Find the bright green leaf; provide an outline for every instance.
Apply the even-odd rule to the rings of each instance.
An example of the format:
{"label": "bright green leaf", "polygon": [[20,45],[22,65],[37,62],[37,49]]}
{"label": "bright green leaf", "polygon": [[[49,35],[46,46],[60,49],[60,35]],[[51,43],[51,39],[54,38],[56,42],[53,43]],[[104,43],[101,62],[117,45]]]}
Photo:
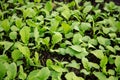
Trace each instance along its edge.
{"label": "bright green leaf", "polygon": [[95,50],[90,52],[92,53],[92,54],[98,58],[101,59],[104,57],[103,51],[101,50]]}
{"label": "bright green leaf", "polygon": [[30,28],[26,26],[24,27],[20,30],[20,32],[21,40],[26,44],[28,44],[30,36]]}
{"label": "bright green leaf", "polygon": [[44,67],[40,70],[35,70],[31,71],[29,75],[28,76],[27,80],[47,80],[50,75],[50,70],[46,67]]}
{"label": "bright green leaf", "polygon": [[2,21],[1,24],[2,27],[7,33],[10,29],[10,23],[8,19],[6,19]]}
{"label": "bright green leaf", "polygon": [[61,41],[62,39],[62,34],[58,33],[57,31],[52,37],[52,43],[55,44]]}

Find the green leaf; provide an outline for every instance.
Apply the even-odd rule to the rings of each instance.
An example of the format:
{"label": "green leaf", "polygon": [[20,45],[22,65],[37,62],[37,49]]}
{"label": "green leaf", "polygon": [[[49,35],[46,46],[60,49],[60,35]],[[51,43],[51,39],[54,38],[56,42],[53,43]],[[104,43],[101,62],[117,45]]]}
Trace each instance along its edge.
{"label": "green leaf", "polygon": [[45,4],[45,8],[47,11],[51,11],[53,9],[52,4],[52,3],[53,2],[49,1]]}
{"label": "green leaf", "polygon": [[88,31],[91,27],[91,24],[86,22],[82,22],[80,26],[80,31],[81,29],[84,33],[87,29]]}
{"label": "green leaf", "polygon": [[22,18],[19,18],[15,20],[15,23],[18,28],[21,28],[23,25]]}
{"label": "green leaf", "polygon": [[62,34],[61,34],[58,32],[56,32],[52,37],[52,43],[55,44],[61,41],[62,39]]}
{"label": "green leaf", "polygon": [[44,67],[40,70],[34,70],[31,72],[30,73],[28,76],[27,80],[47,80],[50,75],[50,70],[46,67]]}
{"label": "green leaf", "polygon": [[35,16],[36,15],[36,11],[35,10],[31,8],[26,8],[28,9],[25,9],[21,12],[23,12],[23,16],[25,20],[27,18],[25,17],[30,17],[30,18]]}
{"label": "green leaf", "polygon": [[116,53],[116,50],[111,46],[106,46],[107,49],[114,53]]}
{"label": "green leaf", "polygon": [[5,42],[0,42],[0,45],[4,45],[4,49],[3,54],[8,50],[10,49],[13,44],[12,42],[4,41]]}
{"label": "green leaf", "polygon": [[89,62],[87,58],[82,58],[82,63],[84,68],[88,71],[89,71],[91,67],[90,66]]}
{"label": "green leaf", "polygon": [[108,60],[107,56],[105,56],[101,59],[100,64],[100,65],[103,69],[103,67],[106,67],[107,62],[108,64]]}
{"label": "green leaf", "polygon": [[101,36],[99,37],[97,37],[97,39],[99,43],[100,44],[106,46],[110,45],[111,44],[110,40]]}
{"label": "green leaf", "polygon": [[74,46],[70,46],[70,48],[78,52],[82,52],[81,46],[79,45],[72,45]]}
{"label": "green leaf", "polygon": [[9,56],[4,55],[0,55],[0,62],[7,62],[9,60],[8,57]]}
{"label": "green leaf", "polygon": [[80,69],[80,64],[78,63],[74,60],[72,60],[71,63],[67,64],[66,67],[70,67],[78,69]]}
{"label": "green leaf", "polygon": [[78,45],[82,42],[81,38],[82,40],[82,35],[81,37],[80,33],[76,33],[78,34],[74,34],[73,38],[72,43],[76,45]]}
{"label": "green leaf", "polygon": [[24,73],[23,66],[20,66],[19,71],[19,77],[18,75],[19,79],[25,80],[27,76],[27,75],[28,74]]}
{"label": "green leaf", "polygon": [[49,47],[50,38],[48,37],[47,37],[43,39],[43,43],[48,47]]}
{"label": "green leaf", "polygon": [[76,48],[75,50],[69,47],[68,47],[65,52],[71,56],[74,56],[80,59],[81,59],[86,56],[88,55],[88,53],[85,48],[80,48],[79,50],[82,52],[78,52],[78,49],[76,52]]}
{"label": "green leaf", "polygon": [[86,6],[83,10],[83,13],[87,13],[91,11],[92,10],[92,6],[90,5]]}
{"label": "green leaf", "polygon": [[104,2],[104,0],[95,0],[95,2]]}
{"label": "green leaf", "polygon": [[51,67],[49,66],[53,65],[53,63],[51,59],[47,59],[46,63],[47,67]]}
{"label": "green leaf", "polygon": [[35,27],[34,32],[35,41],[38,42],[39,36],[39,32],[37,27]]}
{"label": "green leaf", "polygon": [[17,49],[15,49],[12,53],[12,57],[14,61],[16,61],[21,58],[22,58],[22,56],[21,52]]}
{"label": "green leaf", "polygon": [[118,77],[112,76],[111,76],[107,79],[105,80],[119,80]]}
{"label": "green leaf", "polygon": [[59,23],[59,21],[55,19],[51,20],[51,25],[50,30],[51,32],[55,32],[57,30]]}
{"label": "green leaf", "polygon": [[30,57],[30,51],[28,47],[24,46],[23,46],[20,44],[17,45],[17,46],[20,51],[21,53],[22,51],[22,53],[25,57],[29,59]]}
{"label": "green leaf", "polygon": [[10,64],[7,71],[7,78],[9,78],[9,80],[14,79],[15,79],[15,78],[17,74],[17,67],[15,63],[14,62]]}
{"label": "green leaf", "polygon": [[100,80],[106,80],[107,79],[105,75],[101,72],[93,72],[94,75]]}
{"label": "green leaf", "polygon": [[120,73],[120,56],[117,56],[115,60],[116,71]]}
{"label": "green leaf", "polygon": [[70,13],[71,13],[69,9],[67,7],[66,9],[62,11],[61,15],[66,19],[69,20],[69,19],[71,15]]}
{"label": "green leaf", "polygon": [[63,27],[64,34],[68,33],[71,29],[70,25],[64,22],[62,22],[62,29]]}
{"label": "green leaf", "polygon": [[33,21],[31,20],[33,19],[27,19],[26,21],[29,26],[33,27],[37,27],[38,25]]}
{"label": "green leaf", "polygon": [[62,67],[58,65],[51,65],[51,68],[57,72],[67,72],[67,69]]}
{"label": "green leaf", "polygon": [[2,21],[1,24],[2,27],[7,33],[10,29],[10,23],[8,19],[6,19]]}
{"label": "green leaf", "polygon": [[95,50],[90,52],[92,53],[92,54],[98,58],[101,59],[104,57],[103,51],[101,50]]}
{"label": "green leaf", "polygon": [[4,64],[0,61],[0,80],[2,80],[5,75],[7,71],[7,70]]}
{"label": "green leaf", "polygon": [[35,52],[35,54],[34,61],[35,65],[40,66],[39,55],[39,53]]}
{"label": "green leaf", "polygon": [[30,28],[26,26],[24,27],[20,30],[20,32],[21,40],[26,44],[28,44],[30,36]]}
{"label": "green leaf", "polygon": [[61,78],[62,72],[51,71],[52,80],[61,80]]}
{"label": "green leaf", "polygon": [[97,63],[89,62],[89,65],[94,68],[97,69],[99,69],[100,68],[98,64]]}
{"label": "green leaf", "polygon": [[15,40],[17,37],[17,32],[10,32],[9,37],[11,38],[9,39]]}
{"label": "green leaf", "polygon": [[66,80],[85,80],[81,77],[76,76],[74,72],[70,72],[65,75]]}

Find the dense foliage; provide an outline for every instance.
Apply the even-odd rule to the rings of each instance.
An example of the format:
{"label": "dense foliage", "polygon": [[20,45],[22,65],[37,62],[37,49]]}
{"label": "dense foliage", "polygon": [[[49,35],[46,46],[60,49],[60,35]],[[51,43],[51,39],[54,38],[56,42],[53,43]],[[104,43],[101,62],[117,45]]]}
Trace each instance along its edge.
{"label": "dense foliage", "polygon": [[65,2],[66,0],[62,2],[52,1],[47,1],[35,0],[31,1],[27,0],[10,0],[6,1],[2,0],[0,2],[0,80],[58,80],[116,80],[120,79],[120,6],[116,6],[114,2],[103,3],[104,0],[95,0],[95,6],[90,1],[86,0],[74,0],[70,2]]}

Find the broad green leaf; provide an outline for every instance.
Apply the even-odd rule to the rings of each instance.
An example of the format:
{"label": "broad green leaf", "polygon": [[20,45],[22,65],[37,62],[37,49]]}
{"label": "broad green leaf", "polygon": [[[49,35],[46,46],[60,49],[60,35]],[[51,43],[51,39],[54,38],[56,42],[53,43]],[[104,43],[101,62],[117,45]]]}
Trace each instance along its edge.
{"label": "broad green leaf", "polygon": [[51,71],[51,74],[52,80],[61,80],[62,72]]}
{"label": "broad green leaf", "polygon": [[66,80],[85,80],[81,77],[76,76],[74,72],[70,72],[65,75]]}
{"label": "broad green leaf", "polygon": [[105,75],[101,72],[93,72],[94,75],[100,80],[106,80],[107,79]]}
{"label": "broad green leaf", "polygon": [[36,15],[36,11],[35,10],[31,8],[26,8],[28,9],[25,9],[21,12],[23,12],[23,16],[25,20],[27,18],[25,17],[30,17],[30,18],[35,16]]}
{"label": "broad green leaf", "polygon": [[1,24],[2,27],[7,33],[10,29],[10,23],[8,19],[6,19],[2,21]]}
{"label": "broad green leaf", "polygon": [[52,43],[55,44],[61,41],[62,39],[62,34],[61,34],[58,32],[56,32],[52,37]]}
{"label": "broad green leaf", "polygon": [[43,39],[43,43],[48,47],[49,47],[50,38],[48,37],[47,37]]}
{"label": "broad green leaf", "polygon": [[117,56],[115,60],[116,71],[119,72],[120,72],[120,56]]}
{"label": "broad green leaf", "polygon": [[17,45],[17,46],[20,51],[21,53],[22,51],[22,53],[26,58],[30,58],[30,51],[28,47],[24,46],[23,46],[20,44]]}
{"label": "broad green leaf", "polygon": [[103,51],[101,50],[95,50],[90,52],[92,53],[92,54],[98,58],[101,59],[104,57]]}
{"label": "broad green leaf", "polygon": [[22,58],[22,55],[20,51],[16,49],[12,52],[12,57],[14,61],[18,61],[17,60]]}
{"label": "broad green leaf", "polygon": [[80,26],[80,31],[81,29],[84,33],[87,29],[88,31],[91,27],[91,24],[86,22],[82,22]]}
{"label": "broad green leaf", "polygon": [[115,75],[115,70],[111,69],[109,69],[108,72],[109,75]]}
{"label": "broad green leaf", "polygon": [[89,65],[94,68],[97,69],[99,69],[100,68],[98,64],[97,63],[89,62]]}
{"label": "broad green leaf", "polygon": [[73,38],[72,43],[76,45],[78,45],[82,42],[81,38],[82,40],[82,35],[81,37],[80,33],[76,33],[78,34],[74,34]]}
{"label": "broad green leaf", "polygon": [[51,65],[51,68],[57,72],[67,72],[67,69],[62,67],[58,65]]}
{"label": "broad green leaf", "polygon": [[17,37],[17,32],[10,32],[9,37],[11,38],[9,39],[15,40]]}
{"label": "broad green leaf", "polygon": [[51,32],[55,32],[57,30],[59,23],[59,21],[55,19],[51,20],[51,25],[50,30]]}
{"label": "broad green leaf", "polygon": [[106,46],[107,49],[114,53],[116,53],[116,50],[111,46]]}
{"label": "broad green leaf", "polygon": [[72,60],[71,63],[67,64],[66,67],[70,67],[78,69],[80,69],[80,63],[78,63],[74,60]]}
{"label": "broad green leaf", "polygon": [[119,78],[114,76],[110,76],[110,77],[105,80],[119,80]]}
{"label": "broad green leaf", "polygon": [[35,70],[31,71],[29,75],[28,76],[27,80],[47,80],[50,75],[50,70],[46,67],[44,67],[40,70]]}
{"label": "broad green leaf", "polygon": [[13,44],[12,42],[4,41],[5,42],[0,42],[0,45],[4,45],[4,49],[3,54],[8,50],[10,49]]}
{"label": "broad green leaf", "polygon": [[34,2],[40,3],[42,1],[40,0],[34,0]]}
{"label": "broad green leaf", "polygon": [[108,64],[108,60],[107,56],[105,56],[101,59],[100,64],[100,65],[103,69],[103,67],[106,67],[107,62]]}
{"label": "broad green leaf", "polygon": [[65,52],[71,56],[74,56],[80,59],[81,59],[86,56],[88,55],[88,53],[85,48],[82,48],[78,49],[82,51],[80,52],[76,51],[73,49],[69,47],[68,47]]}
{"label": "broad green leaf", "polygon": [[23,67],[24,66],[20,66],[19,71],[19,77],[18,75],[19,79],[25,80],[27,76],[28,75],[24,72]]}
{"label": "broad green leaf", "polygon": [[110,45],[111,44],[110,40],[101,36],[99,37],[97,37],[97,39],[99,43],[100,44],[106,46]]}
{"label": "broad green leaf", "polygon": [[15,23],[18,28],[21,28],[23,25],[22,18],[19,18],[15,20]]}
{"label": "broad green leaf", "polygon": [[90,73],[90,71],[85,70],[87,69],[84,69],[80,70],[80,73],[82,73],[86,75],[89,75]]}
{"label": "broad green leaf", "polygon": [[71,13],[69,9],[68,8],[64,10],[63,10],[61,14],[65,19],[69,20],[69,19],[71,15],[70,13]]}
{"label": "broad green leaf", "polygon": [[106,34],[108,34],[110,32],[110,28],[102,27],[103,32]]}
{"label": "broad green leaf", "polygon": [[15,79],[15,78],[17,74],[17,67],[15,63],[14,62],[10,64],[7,71],[7,78],[9,78],[9,80],[14,79]]}
{"label": "broad green leaf", "polygon": [[78,52],[82,52],[81,46],[79,45],[72,45],[74,46],[70,46],[70,48]]}
{"label": "broad green leaf", "polygon": [[9,60],[7,55],[0,55],[0,62],[7,62]]}
{"label": "broad green leaf", "polygon": [[82,58],[82,63],[84,68],[88,71],[89,71],[91,67],[87,58]]}
{"label": "broad green leaf", "polygon": [[5,66],[1,61],[0,64],[0,80],[2,80],[5,75],[7,71],[7,68],[6,70]]}
{"label": "broad green leaf", "polygon": [[33,19],[27,19],[26,21],[29,26],[33,27],[37,27],[38,25],[33,21],[31,20]]}
{"label": "broad green leaf", "polygon": [[96,39],[89,39],[88,43],[94,45],[94,46],[98,45],[98,43]]}
{"label": "broad green leaf", "polygon": [[83,13],[87,13],[91,11],[92,10],[92,6],[90,5],[86,6],[83,10]]}
{"label": "broad green leaf", "polygon": [[24,26],[20,31],[21,40],[26,44],[28,44],[30,36],[30,28],[26,26]]}
{"label": "broad green leaf", "polygon": [[65,35],[67,33],[71,30],[71,26],[68,24],[64,22],[62,22],[62,27]]}
{"label": "broad green leaf", "polygon": [[95,0],[95,2],[104,2],[104,0]]}
{"label": "broad green leaf", "polygon": [[51,11],[53,8],[52,2],[50,1],[49,1],[45,4],[45,8],[47,11]]}
{"label": "broad green leaf", "polygon": [[47,59],[46,63],[47,67],[51,67],[49,66],[53,65],[53,63],[51,59]]}

